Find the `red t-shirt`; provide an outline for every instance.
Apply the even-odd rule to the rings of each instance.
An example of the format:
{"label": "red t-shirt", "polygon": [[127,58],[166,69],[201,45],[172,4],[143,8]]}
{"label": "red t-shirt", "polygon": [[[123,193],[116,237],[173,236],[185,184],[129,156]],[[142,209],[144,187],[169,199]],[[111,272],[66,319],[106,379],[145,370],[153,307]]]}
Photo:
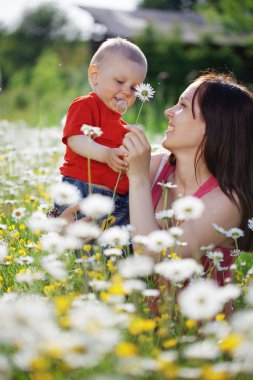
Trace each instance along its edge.
{"label": "red t-shirt", "polygon": [[[120,119],[121,114],[110,110],[100,98],[93,92],[90,94],[76,98],[69,107],[66,123],[64,128],[62,141],[66,146],[66,152],[64,158],[64,164],[59,168],[62,175],[77,179],[83,181],[88,182],[88,159],[73,152],[67,144],[67,138],[73,135],[83,135],[81,128],[83,124],[101,128],[103,134],[93,139],[99,144],[113,148],[119,147],[122,143],[123,137],[129,131],[124,127],[127,123]],[[117,181],[118,173],[113,171],[107,164],[91,160],[91,183],[103,185],[109,188],[113,191]],[[122,173],[116,192],[120,194],[127,194],[129,186],[127,175]]]}

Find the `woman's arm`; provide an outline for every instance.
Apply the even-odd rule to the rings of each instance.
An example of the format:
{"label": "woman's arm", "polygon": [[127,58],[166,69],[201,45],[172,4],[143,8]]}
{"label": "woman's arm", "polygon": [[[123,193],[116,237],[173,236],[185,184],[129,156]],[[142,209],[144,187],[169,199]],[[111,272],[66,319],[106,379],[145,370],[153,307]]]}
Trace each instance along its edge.
{"label": "woman's arm", "polygon": [[[151,147],[143,131],[135,126],[131,126],[131,132],[125,135],[123,142],[125,148],[127,149],[128,155],[125,159],[127,161],[128,165],[127,175],[129,180],[129,201],[130,223],[134,227],[133,236],[138,235],[146,235],[155,230],[159,230],[160,228],[155,218],[151,194],[151,186],[150,173],[153,178],[161,159],[158,155],[151,160]],[[150,252],[144,252],[148,254]]]}
{"label": "woman's arm", "polygon": [[212,244],[216,247],[219,246],[226,247],[233,245],[233,241],[223,234],[216,231],[213,225],[214,224],[227,230],[234,227],[238,227],[240,224],[240,213],[236,205],[218,188],[209,193],[206,197],[203,197],[203,201],[205,205],[205,209],[201,218],[183,222],[180,226],[184,232],[182,239],[183,241],[187,242],[187,245],[179,250],[182,256],[187,257],[194,257],[199,251],[200,247]]}

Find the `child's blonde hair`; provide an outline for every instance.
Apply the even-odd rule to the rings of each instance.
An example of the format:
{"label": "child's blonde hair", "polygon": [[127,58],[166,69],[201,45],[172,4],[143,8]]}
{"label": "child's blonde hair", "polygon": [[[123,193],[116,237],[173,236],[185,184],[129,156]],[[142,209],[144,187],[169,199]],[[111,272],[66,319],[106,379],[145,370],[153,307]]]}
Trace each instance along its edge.
{"label": "child's blonde hair", "polygon": [[110,38],[101,44],[99,48],[94,55],[91,60],[90,65],[98,65],[104,58],[106,54],[111,53],[118,53],[122,54],[125,58],[144,66],[147,72],[147,60],[144,54],[138,46],[131,42],[127,40],[120,37],[115,38]]}

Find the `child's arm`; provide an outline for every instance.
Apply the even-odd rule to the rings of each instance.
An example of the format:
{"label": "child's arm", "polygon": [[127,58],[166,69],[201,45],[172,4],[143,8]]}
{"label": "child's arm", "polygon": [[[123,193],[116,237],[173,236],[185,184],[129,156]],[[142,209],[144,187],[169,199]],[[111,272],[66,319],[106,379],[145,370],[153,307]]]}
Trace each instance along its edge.
{"label": "child's arm", "polygon": [[111,148],[97,143],[88,136],[80,135],[75,135],[68,137],[67,142],[72,151],[83,157],[89,158],[93,160],[105,163],[113,170],[117,172],[124,170],[126,170],[127,164],[120,156],[126,156],[127,154],[120,148]]}

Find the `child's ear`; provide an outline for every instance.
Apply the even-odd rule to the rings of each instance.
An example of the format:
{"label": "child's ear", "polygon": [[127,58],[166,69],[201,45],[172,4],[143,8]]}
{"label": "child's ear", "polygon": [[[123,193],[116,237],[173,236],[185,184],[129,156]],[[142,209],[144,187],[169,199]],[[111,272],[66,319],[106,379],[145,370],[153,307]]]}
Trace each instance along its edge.
{"label": "child's ear", "polygon": [[89,65],[88,72],[88,76],[90,81],[93,86],[95,86],[97,84],[97,80],[98,72],[99,70],[97,65],[93,64],[90,67]]}

